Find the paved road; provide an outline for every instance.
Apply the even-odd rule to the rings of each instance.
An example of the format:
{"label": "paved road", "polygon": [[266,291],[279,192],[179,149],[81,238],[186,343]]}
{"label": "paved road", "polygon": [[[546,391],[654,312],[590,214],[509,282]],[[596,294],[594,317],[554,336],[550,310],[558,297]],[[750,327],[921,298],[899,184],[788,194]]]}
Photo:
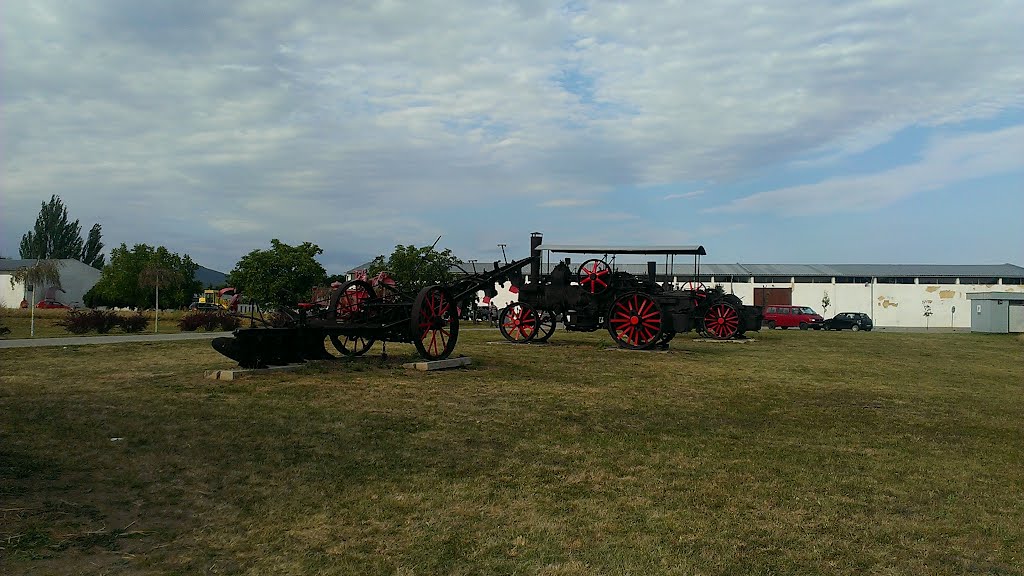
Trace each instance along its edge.
{"label": "paved road", "polygon": [[135,342],[173,341],[210,339],[221,336],[230,336],[232,332],[184,332],[169,334],[142,334],[68,337],[0,340],[0,349],[7,348],[16,348],[79,345],[104,344]]}

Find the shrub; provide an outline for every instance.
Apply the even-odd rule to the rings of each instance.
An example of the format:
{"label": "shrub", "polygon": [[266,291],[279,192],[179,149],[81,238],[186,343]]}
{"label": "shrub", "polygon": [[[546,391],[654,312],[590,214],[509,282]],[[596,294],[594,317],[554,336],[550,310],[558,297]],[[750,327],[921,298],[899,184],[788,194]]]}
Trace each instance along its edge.
{"label": "shrub", "polygon": [[93,331],[103,334],[108,333],[112,329],[121,323],[121,318],[114,311],[100,310],[70,310],[63,320],[57,322],[56,324],[63,327],[69,332],[73,334],[83,334]]}
{"label": "shrub", "polygon": [[119,319],[119,324],[122,330],[127,333],[136,333],[144,331],[148,325],[148,317],[140,312],[136,312],[126,316],[121,316]]}
{"label": "shrub", "polygon": [[240,319],[236,316],[224,312],[216,311],[195,310],[189,312],[179,320],[179,326],[182,331],[194,331],[201,329],[208,331],[215,331],[219,330],[228,331],[233,330],[240,325]]}

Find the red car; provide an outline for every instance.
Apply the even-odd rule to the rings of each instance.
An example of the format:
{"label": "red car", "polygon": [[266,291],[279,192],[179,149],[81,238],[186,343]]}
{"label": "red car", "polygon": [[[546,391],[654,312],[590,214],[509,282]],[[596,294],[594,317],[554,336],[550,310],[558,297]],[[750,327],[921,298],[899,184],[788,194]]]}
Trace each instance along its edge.
{"label": "red car", "polygon": [[38,302],[36,306],[37,309],[66,309],[70,307],[62,303],[55,300],[49,299],[45,299]]}
{"label": "red car", "polygon": [[778,328],[785,329],[791,327],[796,327],[802,330],[813,329],[817,330],[822,328],[824,319],[809,307],[789,305],[770,305],[765,307],[764,312],[763,325],[770,329]]}

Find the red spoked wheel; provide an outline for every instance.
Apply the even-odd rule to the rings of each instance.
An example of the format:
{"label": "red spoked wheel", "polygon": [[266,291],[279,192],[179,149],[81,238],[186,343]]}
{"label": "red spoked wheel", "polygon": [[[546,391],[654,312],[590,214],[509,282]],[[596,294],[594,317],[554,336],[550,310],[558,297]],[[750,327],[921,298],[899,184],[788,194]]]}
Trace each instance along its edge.
{"label": "red spoked wheel", "polygon": [[537,335],[538,327],[538,318],[536,310],[528,304],[520,302],[513,302],[506,307],[499,313],[499,329],[503,337],[507,340],[514,343],[525,343],[530,341]]}
{"label": "red spoked wheel", "polygon": [[694,291],[707,291],[706,286],[702,282],[696,281],[690,281],[683,284],[683,290]]}
{"label": "red spoked wheel", "polygon": [[646,349],[652,347],[660,342],[664,327],[663,317],[660,305],[649,295],[638,292],[632,292],[619,297],[612,305],[608,315],[608,331],[620,347],[631,349]]}
{"label": "red spoked wheel", "polygon": [[376,298],[373,288],[368,282],[361,280],[353,280],[343,284],[332,293],[330,309],[328,313],[329,319],[338,322],[349,322],[365,317],[368,310],[368,302]]}
{"label": "red spoked wheel", "polygon": [[359,356],[365,354],[372,346],[375,342],[375,339],[361,336],[340,336],[332,334],[330,339],[334,347],[341,353],[346,356]]}
{"label": "red spoked wheel", "polygon": [[711,306],[703,318],[704,330],[709,336],[715,339],[724,340],[734,337],[739,331],[739,314],[737,309],[733,306],[727,303],[719,303]]}
{"label": "red spoked wheel", "polygon": [[591,259],[582,263],[578,269],[577,275],[580,286],[592,294],[597,294],[603,292],[608,286],[611,273],[609,265],[604,261],[600,259]]}
{"label": "red spoked wheel", "polygon": [[439,285],[424,287],[414,300],[410,322],[410,330],[413,342],[421,356],[428,360],[440,360],[448,357],[454,349],[458,338],[459,320],[456,310],[456,306],[450,293]]}

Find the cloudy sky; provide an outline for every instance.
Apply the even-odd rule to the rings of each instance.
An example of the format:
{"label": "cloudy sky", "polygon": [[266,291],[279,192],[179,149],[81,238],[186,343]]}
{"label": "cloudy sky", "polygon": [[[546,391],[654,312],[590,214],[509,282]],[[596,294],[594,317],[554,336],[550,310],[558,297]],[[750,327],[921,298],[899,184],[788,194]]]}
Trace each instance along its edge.
{"label": "cloudy sky", "polygon": [[376,1],[9,0],[0,4],[0,256],[17,257],[19,237],[31,228],[42,201],[57,193],[86,229],[99,221],[108,248],[124,242],[166,246],[206,266],[227,272],[249,250],[269,247],[269,240],[318,243],[328,272],[341,272],[399,244],[431,244],[435,238],[464,258],[494,259],[502,242],[515,258],[526,255],[529,231],[542,231],[552,243],[705,244],[709,262],[784,263],[1024,263],[1024,13],[1018,0],[966,2],[797,0],[616,3],[464,0]]}

